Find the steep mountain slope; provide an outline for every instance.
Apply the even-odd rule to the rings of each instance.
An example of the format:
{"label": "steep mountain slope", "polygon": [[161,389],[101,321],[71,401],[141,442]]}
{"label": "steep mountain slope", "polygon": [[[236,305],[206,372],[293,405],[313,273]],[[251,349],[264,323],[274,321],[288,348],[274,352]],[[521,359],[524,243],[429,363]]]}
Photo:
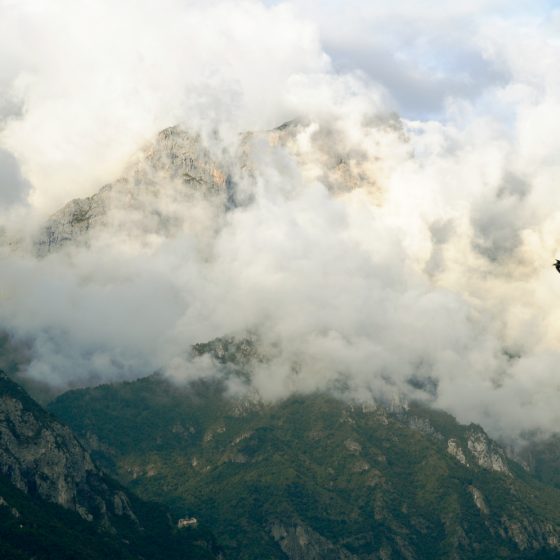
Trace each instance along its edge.
{"label": "steep mountain slope", "polygon": [[160,497],[179,512],[195,511],[216,530],[229,558],[350,559],[437,559],[560,558],[560,492],[542,485],[509,459],[478,425],[460,426],[450,416],[415,406],[390,411],[382,407],[346,403],[324,394],[298,396],[270,405],[257,400],[228,398],[219,383],[199,383],[187,388],[177,388],[159,376],[137,381],[69,392],[52,403],[50,409],[74,427],[99,460],[118,477],[146,497]]}
{"label": "steep mountain slope", "polygon": [[99,524],[86,521],[76,513],[49,502],[35,495],[27,494],[18,489],[4,476],[0,475],[0,558],[8,560],[30,559],[41,560],[101,560],[200,559],[210,560],[217,557],[207,549],[211,535],[190,529],[172,535],[165,508],[143,502],[129,494],[135,513],[143,524],[143,529],[131,528],[125,524],[115,524],[115,531],[100,530]]}
{"label": "steep mountain slope", "polygon": [[0,534],[6,557],[63,558],[213,558],[209,545],[198,531],[175,531],[164,508],[143,502],[126,491],[122,486],[105,476],[69,429],[56,420],[27,395],[24,390],[0,371]]}

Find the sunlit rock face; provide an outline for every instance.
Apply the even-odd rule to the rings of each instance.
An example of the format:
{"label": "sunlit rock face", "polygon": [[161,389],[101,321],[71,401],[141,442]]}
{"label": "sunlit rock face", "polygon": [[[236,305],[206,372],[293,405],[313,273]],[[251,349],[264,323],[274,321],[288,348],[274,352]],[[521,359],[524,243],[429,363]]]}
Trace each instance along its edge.
{"label": "sunlit rock face", "polygon": [[457,459],[462,465],[469,466],[467,461],[464,453],[457,440],[453,438],[449,439],[447,449],[448,453]]}
{"label": "sunlit rock face", "polygon": [[245,134],[244,142],[265,142],[272,147],[282,148],[292,157],[304,179],[308,182],[319,181],[333,194],[342,194],[358,188],[366,189],[372,195],[381,201],[381,191],[378,181],[381,165],[379,144],[391,137],[402,137],[401,125],[399,121],[386,118],[370,123],[362,128],[360,142],[354,142],[344,130],[339,129],[335,123],[316,124],[299,121],[291,121],[269,131]]}
{"label": "sunlit rock face", "polygon": [[491,441],[485,433],[481,431],[474,431],[468,434],[468,447],[472,454],[475,458],[479,466],[485,469],[492,471],[499,472],[511,475],[506,463],[505,455],[501,448]]}
{"label": "sunlit rock face", "polygon": [[[193,219],[198,206],[203,205],[205,210],[214,205],[224,206],[227,198],[226,188],[227,178],[226,172],[215,162],[203,144],[200,136],[192,135],[177,127],[161,131],[155,140],[136,155],[122,176],[112,183],[106,185],[91,197],[72,200],[50,218],[40,233],[36,242],[37,252],[42,255],[72,244],[85,245],[91,243],[91,233],[95,230],[106,229],[134,239],[139,233],[148,243],[151,236],[171,236],[186,228],[195,229],[203,225]],[[207,214],[199,211],[198,216]]]}
{"label": "sunlit rock face", "polygon": [[[360,188],[366,189],[372,197],[380,200],[381,191],[376,181],[378,159],[361,146],[354,146],[335,126],[311,124],[292,121],[272,130],[244,133],[232,142],[203,137],[176,126],[160,131],[155,140],[134,156],[121,177],[106,185],[90,197],[72,200],[49,218],[36,239],[36,252],[41,256],[68,246],[91,244],[93,231],[111,231],[113,242],[116,236],[139,241],[145,246],[156,243],[158,239],[172,237],[187,231],[200,240],[211,237],[222,221],[228,209],[251,202],[256,185],[270,166],[271,157],[280,168],[287,168],[287,182],[294,173],[305,184],[321,183],[335,196]],[[392,126],[396,135],[398,131],[392,123],[384,123],[382,128],[377,124],[367,129],[372,134]]]}

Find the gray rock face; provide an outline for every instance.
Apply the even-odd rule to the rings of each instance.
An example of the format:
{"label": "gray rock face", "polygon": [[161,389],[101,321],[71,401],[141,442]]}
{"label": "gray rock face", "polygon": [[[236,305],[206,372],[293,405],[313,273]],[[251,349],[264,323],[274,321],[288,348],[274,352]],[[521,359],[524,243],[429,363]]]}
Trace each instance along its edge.
{"label": "gray rock face", "polygon": [[376,196],[381,192],[376,182],[377,158],[343,141],[343,135],[332,126],[291,122],[272,130],[245,134],[228,147],[217,142],[211,148],[198,134],[192,134],[178,127],[167,128],[159,133],[155,140],[137,154],[118,180],[107,185],[91,197],[72,200],[50,218],[38,234],[35,244],[36,254],[43,256],[67,246],[89,245],[92,240],[99,241],[99,230],[106,230],[113,244],[123,242],[120,238],[125,232],[129,239],[158,237],[169,238],[186,231],[207,238],[218,227],[228,208],[250,202],[261,171],[267,167],[266,155],[281,149],[306,183],[320,182],[336,196],[361,187]]}
{"label": "gray rock face", "polygon": [[358,558],[342,548],[334,545],[315,531],[301,523],[293,525],[287,526],[280,522],[275,522],[271,524],[270,530],[273,537],[289,560],[352,560]]}
{"label": "gray rock face", "polygon": [[448,440],[447,448],[447,452],[454,457],[461,463],[466,466],[469,466],[464,453],[460,446],[458,441],[453,438]]}
{"label": "gray rock face", "polygon": [[468,489],[472,496],[475,504],[478,509],[484,514],[488,514],[489,510],[484,497],[481,491],[475,487],[471,485]]}
{"label": "gray rock face", "polygon": [[29,411],[25,410],[21,401],[3,394],[0,398],[0,467],[3,473],[8,475],[14,485],[26,492],[34,491],[43,498],[71,509],[78,509],[77,486],[87,478],[88,473],[97,473],[89,456],[72,436],[68,429],[55,423],[47,426]]}
{"label": "gray rock face", "polygon": [[479,466],[485,469],[496,472],[500,472],[512,476],[507,465],[505,454],[499,446],[489,439],[487,435],[481,431],[471,431],[468,435],[468,439],[467,444],[470,451],[475,458]]}
{"label": "gray rock face", "polygon": [[124,492],[110,488],[87,452],[67,427],[58,422],[41,408],[17,385],[10,380],[4,373],[0,372],[0,470],[18,489],[77,512],[86,520],[97,520],[110,528],[110,515],[125,516],[132,520],[136,520],[128,499]]}
{"label": "gray rock face", "polygon": [[36,241],[36,252],[42,256],[68,245],[88,245],[91,232],[102,227],[114,231],[126,231],[133,237],[139,230],[145,235],[153,234],[167,236],[189,226],[187,209],[203,202],[224,207],[227,201],[227,189],[228,175],[215,161],[199,136],[192,135],[175,126],[161,131],[155,140],[140,152],[118,180],[105,186],[91,197],[72,200],[50,218],[40,232]]}
{"label": "gray rock face", "polygon": [[[294,160],[305,179],[309,181],[319,181],[335,194],[341,194],[359,188],[364,188],[372,195],[381,201],[381,191],[378,185],[379,159],[375,153],[364,151],[363,147],[354,146],[342,131],[338,130],[334,123],[308,123],[295,120],[286,123],[272,130],[246,134],[246,141],[263,141],[273,147],[281,147],[287,151]],[[385,133],[389,130],[396,134],[400,134],[399,125],[395,120],[376,123],[364,130],[370,137],[370,146],[375,145],[376,131],[383,129]],[[249,153],[247,159],[247,165],[250,169],[253,165]]]}

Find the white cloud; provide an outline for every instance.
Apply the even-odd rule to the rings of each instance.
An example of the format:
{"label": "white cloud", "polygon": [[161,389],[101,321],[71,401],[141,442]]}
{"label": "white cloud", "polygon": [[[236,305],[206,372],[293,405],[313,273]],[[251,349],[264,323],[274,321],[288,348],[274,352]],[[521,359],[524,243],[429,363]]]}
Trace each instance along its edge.
{"label": "white cloud", "polygon": [[[559,279],[551,266],[560,238],[558,139],[560,47],[554,37],[556,17],[546,3],[511,3],[483,0],[443,7],[441,2],[333,2],[294,2],[267,8],[256,2],[183,2],[168,0],[162,3],[54,2],[3,3],[0,74],[5,122],[0,138],[4,150],[10,150],[33,187],[29,200],[34,211],[52,208],[71,197],[91,192],[118,173],[132,151],[160,128],[178,121],[200,131],[226,164],[239,147],[234,132],[245,129],[263,130],[295,116],[303,121],[294,134],[276,132],[277,146],[255,139],[248,169],[235,171],[240,205],[225,212],[223,202],[184,197],[176,181],[157,179],[159,189],[140,195],[145,204],[113,215],[91,246],[42,259],[5,252],[0,270],[0,322],[18,337],[34,339],[34,357],[29,374],[63,385],[146,374],[161,366],[178,378],[215,374],[206,362],[193,365],[185,359],[189,345],[219,336],[257,331],[273,362],[254,371],[252,383],[266,399],[326,387],[346,387],[351,393],[391,397],[396,392],[431,400],[467,421],[481,421],[496,434],[514,435],[531,429],[554,430],[559,423],[554,365],[560,352]],[[180,224],[164,235],[143,211],[150,205]],[[408,110],[408,119],[389,118],[394,100]],[[348,54],[348,72],[335,72]]]}
{"label": "white cloud", "polygon": [[65,0],[38,1],[26,0],[16,3],[1,3],[0,34],[0,99],[16,99],[11,105],[24,107],[22,116],[8,120],[0,136],[0,144],[18,157],[25,174],[34,186],[30,201],[36,206],[51,212],[71,197],[91,193],[99,184],[112,178],[135,149],[162,128],[181,122],[197,127],[205,125],[243,130],[276,123],[283,115],[277,97],[293,74],[325,71],[329,63],[311,26],[296,19],[287,6],[267,9],[252,0],[213,2],[166,0],[157,4],[148,1],[96,2]]}
{"label": "white cloud", "polygon": [[410,117],[441,116],[445,102],[450,97],[477,98],[488,88],[508,83],[510,68],[495,61],[489,54],[482,35],[485,28],[497,38],[502,22],[512,22],[516,28],[528,24],[548,24],[554,3],[545,0],[510,2],[499,0],[484,0],[452,3],[435,0],[390,2],[383,0],[364,1],[318,0],[289,0],[289,4],[305,17],[317,22],[325,49],[333,59],[334,65],[343,70],[359,68],[367,72],[371,78],[385,86],[398,104],[401,112]]}

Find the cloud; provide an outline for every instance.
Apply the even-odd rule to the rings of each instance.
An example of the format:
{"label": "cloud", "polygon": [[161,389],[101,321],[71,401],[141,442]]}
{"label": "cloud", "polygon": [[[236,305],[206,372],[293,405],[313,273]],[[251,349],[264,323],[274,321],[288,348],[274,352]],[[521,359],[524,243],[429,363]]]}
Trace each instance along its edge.
{"label": "cloud", "polygon": [[476,99],[489,88],[503,85],[509,81],[508,65],[499,64],[489,54],[484,36],[503,21],[521,23],[547,20],[555,4],[546,1],[510,3],[499,0],[483,0],[465,3],[444,3],[439,0],[392,2],[382,0],[369,2],[358,0],[342,1],[292,0],[288,3],[301,14],[317,22],[326,51],[331,56],[336,67],[345,71],[359,68],[385,87],[397,102],[400,112],[410,118],[442,117],[447,98]]}
{"label": "cloud", "polygon": [[29,191],[31,187],[30,183],[23,177],[17,161],[9,152],[0,149],[0,205],[5,206],[11,206],[15,204],[25,202]]}
{"label": "cloud", "polygon": [[[7,107],[0,137],[8,179],[0,190],[6,205],[27,198],[30,216],[47,212],[73,197],[95,192],[104,182],[125,175],[105,201],[109,209],[78,242],[39,260],[23,244],[2,247],[0,274],[0,324],[19,340],[31,340],[34,354],[27,375],[62,387],[139,376],[161,369],[180,381],[219,373],[207,359],[191,359],[190,345],[222,336],[256,336],[267,362],[254,364],[249,384],[265,399],[327,388],[355,398],[418,398],[445,408],[465,421],[480,421],[496,435],[514,437],[531,430],[554,431],[559,422],[554,364],[559,354],[558,278],[552,267],[560,239],[558,139],[560,50],[554,39],[556,16],[546,3],[520,3],[512,13],[503,1],[482,1],[443,8],[439,2],[351,2],[342,12],[339,3],[292,2],[268,7],[256,2],[166,2],[160,3],[17,2],[3,4],[0,86]],[[160,129],[177,121],[192,132],[183,145],[176,135],[166,140],[180,155],[157,159],[163,136],[131,160],[130,155]],[[206,191],[197,180],[172,171],[189,160],[216,188]],[[272,132],[262,132],[291,118],[294,122]],[[396,105],[406,108],[405,117],[394,114]]]}
{"label": "cloud", "polygon": [[216,126],[241,130],[270,125],[282,120],[282,108],[274,97],[294,74],[325,71],[329,65],[313,27],[295,18],[288,7],[264,8],[257,2],[249,0],[217,2],[166,0],[156,6],[153,2],[126,0],[120,3],[56,0],[47,3],[31,0],[15,3],[3,1],[0,28],[0,97],[23,109],[23,114],[7,120],[0,135],[0,145],[15,155],[33,186],[30,203],[46,211],[53,211],[71,197],[93,193],[99,185],[112,179],[135,150],[161,129],[182,121],[193,127]]}

